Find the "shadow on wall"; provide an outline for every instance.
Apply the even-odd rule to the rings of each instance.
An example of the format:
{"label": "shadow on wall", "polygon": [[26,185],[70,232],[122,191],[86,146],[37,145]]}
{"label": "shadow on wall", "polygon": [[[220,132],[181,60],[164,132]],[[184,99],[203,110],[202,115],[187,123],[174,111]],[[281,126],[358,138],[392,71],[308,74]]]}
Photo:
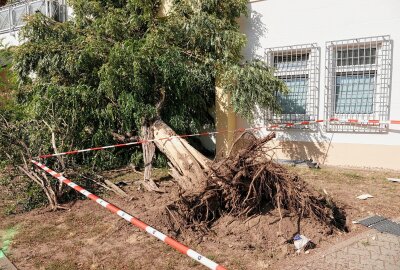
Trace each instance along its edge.
{"label": "shadow on wall", "polygon": [[261,38],[267,34],[268,30],[266,26],[262,21],[262,14],[255,11],[249,6],[248,14],[248,18],[242,18],[240,23],[244,31],[243,32],[247,33],[247,38],[248,42],[246,47],[244,50],[244,54],[247,59],[260,58],[264,55],[257,55],[258,50],[264,48],[262,47]]}
{"label": "shadow on wall", "polygon": [[322,126],[318,126],[318,130],[315,132],[307,130],[289,130],[279,135],[278,140],[279,138],[282,153],[288,158],[292,160],[299,160],[312,159],[322,164],[325,160],[329,149],[331,138],[321,133]]}
{"label": "shadow on wall", "polygon": [[[323,162],[329,147],[330,138],[323,135],[319,130],[315,131],[290,129],[283,132],[279,132],[279,138],[282,153],[288,158],[294,160],[299,160],[312,159],[319,162]],[[240,24],[243,32],[247,33],[248,43],[243,53],[247,59],[264,58],[264,53],[262,43],[262,39],[268,34],[268,30],[266,26],[262,21],[263,15],[249,7],[247,18],[242,18]],[[255,113],[255,121],[249,125],[262,126],[267,125],[269,121],[266,121],[266,111],[256,106]],[[290,111],[304,109],[304,107],[296,102],[290,104],[290,98],[285,101],[285,110]],[[268,130],[266,133],[262,132],[258,135],[265,136],[270,132]],[[240,126],[247,126],[240,121]],[[303,120],[308,120],[306,114]],[[323,127],[318,126],[318,130]]]}
{"label": "shadow on wall", "polygon": [[[330,147],[329,146],[332,138],[330,135],[326,135],[322,132],[323,126],[318,124],[314,130],[304,128],[302,129],[290,128],[282,130],[276,130],[277,134],[277,138],[275,146],[276,148],[276,154],[279,153],[276,157],[280,159],[301,160],[312,159],[322,164],[325,159]],[[258,126],[267,127],[271,120],[268,120],[265,110],[256,107],[255,114],[255,121],[250,124],[250,126]],[[262,129],[256,134],[261,137],[264,137],[274,130]],[[238,127],[248,127],[248,125],[244,125],[242,120]]]}
{"label": "shadow on wall", "polygon": [[[282,153],[285,156],[280,158],[294,160],[307,160],[312,159],[322,164],[326,158],[330,143],[331,137],[326,135],[322,132],[323,126],[318,124],[314,129],[300,128],[288,128],[278,132],[277,140],[279,141],[278,152]],[[306,104],[301,100],[292,100],[283,96],[277,100],[283,101],[282,109],[286,114],[279,115],[264,109],[257,107],[254,113],[255,119],[253,126],[268,126],[268,124],[280,124],[312,120],[312,117],[307,112]],[[266,136],[270,131],[262,132],[261,131],[260,136]]]}

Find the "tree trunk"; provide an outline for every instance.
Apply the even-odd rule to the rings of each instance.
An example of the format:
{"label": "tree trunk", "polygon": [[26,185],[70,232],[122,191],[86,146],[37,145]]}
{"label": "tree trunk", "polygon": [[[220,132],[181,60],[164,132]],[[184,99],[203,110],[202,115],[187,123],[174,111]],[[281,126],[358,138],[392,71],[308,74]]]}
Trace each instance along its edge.
{"label": "tree trunk", "polygon": [[170,174],[185,191],[190,193],[200,191],[205,187],[207,176],[206,172],[208,172],[211,161],[194,148],[184,139],[176,137],[175,138],[163,139],[172,136],[176,136],[176,134],[167,124],[160,120],[158,120],[153,124],[152,129],[156,140],[155,143],[159,150],[166,155],[169,161],[169,165],[171,170]]}
{"label": "tree trunk", "polygon": [[[152,164],[155,153],[155,147],[154,143],[150,142],[146,143],[143,143],[142,146],[143,153],[144,167],[144,176],[143,185],[147,190],[152,191],[160,191],[157,186],[151,178],[152,168]],[[144,141],[153,139],[153,132],[149,126],[145,124],[141,127],[141,140],[145,140]]]}

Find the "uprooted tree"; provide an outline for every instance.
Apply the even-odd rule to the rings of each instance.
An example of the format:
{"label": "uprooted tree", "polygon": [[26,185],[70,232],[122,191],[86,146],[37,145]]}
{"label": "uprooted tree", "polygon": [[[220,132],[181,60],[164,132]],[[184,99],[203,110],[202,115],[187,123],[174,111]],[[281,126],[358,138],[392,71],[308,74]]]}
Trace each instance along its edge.
{"label": "uprooted tree", "polygon": [[[173,1],[172,8],[166,16],[160,15],[160,1],[144,0],[71,0],[70,4],[75,14],[68,22],[60,23],[40,14],[27,19],[27,25],[20,31],[24,42],[16,51],[14,67],[19,76],[20,84],[17,101],[27,113],[26,117],[45,125],[34,134],[28,134],[27,137],[41,137],[40,133],[55,134],[57,147],[61,151],[71,148],[80,148],[111,143],[116,138],[134,138],[138,136],[143,140],[151,139],[157,134],[193,133],[213,124],[213,119],[209,112],[215,102],[215,90],[217,82],[223,86],[226,92],[231,94],[233,108],[242,115],[251,118],[255,103],[265,107],[276,107],[276,92],[287,90],[284,84],[273,76],[272,70],[260,61],[244,62],[241,53],[247,39],[239,30],[237,19],[246,13],[246,0]],[[168,148],[162,148],[167,157],[179,161],[170,163],[174,168],[174,175],[183,188],[190,189],[201,185],[199,177],[208,161],[187,143],[177,140],[176,144],[183,145],[174,149],[175,153],[170,152]],[[154,143],[142,144],[144,171],[144,183],[148,189],[158,189],[151,180],[151,166],[155,152]],[[53,146],[47,151],[55,151]]]}
{"label": "uprooted tree", "polygon": [[215,161],[209,165],[205,175],[202,179],[205,183],[199,191],[181,195],[179,199],[166,207],[166,215],[169,227],[176,233],[187,232],[191,233],[196,232],[204,233],[221,217],[227,214],[236,217],[245,217],[250,218],[261,213],[268,205],[272,209],[277,209],[280,218],[278,234],[282,233],[281,226],[282,219],[287,216],[297,218],[297,233],[301,232],[301,220],[306,217],[332,231],[336,229],[347,230],[346,218],[345,213],[329,196],[320,194],[312,189],[299,177],[273,161],[272,156],[274,148],[267,143],[275,137],[275,132],[263,138],[257,138],[252,132],[245,132],[238,137],[226,157]]}
{"label": "uprooted tree", "polygon": [[[241,54],[246,42],[245,36],[239,31],[238,18],[246,13],[247,0],[174,0],[171,10],[165,17],[160,14],[160,1],[146,0],[70,0],[75,15],[67,22],[59,23],[38,13],[29,19],[20,34],[26,42],[16,50],[14,67],[19,76],[20,86],[15,100],[24,114],[17,122],[21,125],[29,123],[29,131],[20,136],[25,145],[35,147],[38,152],[68,150],[112,143],[116,140],[127,140],[138,137],[142,140],[162,138],[180,133],[192,133],[213,125],[213,119],[209,112],[214,105],[216,86],[222,87],[231,97],[233,110],[251,121],[255,104],[278,111],[277,92],[287,92],[284,83],[273,76],[272,70],[260,61],[245,62]],[[264,155],[263,148],[270,138],[250,140],[250,144],[243,148],[240,155],[231,154],[220,164],[213,163],[183,139],[174,139],[142,144],[144,175],[143,184],[150,190],[158,190],[151,178],[151,169],[156,147],[167,157],[173,177],[183,191],[182,199],[169,206],[168,210],[177,222],[174,226],[203,224],[207,226],[224,213],[232,213],[236,215],[251,215],[265,202],[293,211],[300,216],[306,215],[315,217],[320,221],[334,226],[341,213],[334,204],[308,190],[303,182],[294,176],[288,174]],[[68,159],[68,164],[83,164],[95,167],[107,160],[116,165],[124,163],[131,152],[100,154],[89,159],[83,156]],[[37,147],[38,138],[46,139],[47,143],[41,147]],[[64,160],[60,158],[57,163],[62,169]],[[24,160],[23,153],[18,159]]]}

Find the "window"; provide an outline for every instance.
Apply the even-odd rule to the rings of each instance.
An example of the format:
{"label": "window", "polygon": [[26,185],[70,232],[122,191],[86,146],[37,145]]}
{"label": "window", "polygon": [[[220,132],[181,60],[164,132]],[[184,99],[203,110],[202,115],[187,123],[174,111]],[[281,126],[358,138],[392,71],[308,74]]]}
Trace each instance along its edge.
{"label": "window", "polygon": [[337,61],[336,59],[337,64],[335,65],[339,66],[358,65],[362,65],[375,64],[376,60],[376,48],[372,47],[368,47],[370,48],[358,48],[356,49],[352,48],[348,49],[344,48],[338,50],[337,53]]}
{"label": "window", "polygon": [[288,87],[289,93],[285,95],[277,92],[277,99],[280,104],[281,109],[281,113],[270,111],[266,111],[265,116],[266,121],[272,123],[288,123],[300,121],[316,120],[318,112],[319,75],[319,69],[318,69],[320,58],[319,48],[314,44],[308,44],[304,45],[298,45],[283,47],[271,48],[267,50],[267,63],[275,69],[275,76],[284,81]]}
{"label": "window", "polygon": [[280,104],[282,108],[282,114],[306,114],[307,102],[308,77],[309,76],[294,76],[289,78],[281,78],[286,84],[291,91],[286,95],[278,95],[278,99]]}
{"label": "window", "polygon": [[295,54],[296,53],[290,54],[291,53],[284,55],[275,55],[274,58],[274,67],[281,70],[284,69],[301,68],[306,69],[307,67],[307,62],[309,59],[309,53],[305,53]]}
{"label": "window", "polygon": [[[388,120],[391,77],[391,53],[392,43],[389,36],[383,36],[348,40],[327,42],[326,55],[326,107],[327,119],[333,118],[347,120],[355,119],[363,121],[374,120],[379,120],[384,121]],[[383,132],[387,130],[387,125],[355,125],[351,126],[333,122],[327,124],[327,131],[376,132]]]}
{"label": "window", "polygon": [[337,74],[336,77],[335,109],[335,114],[373,114],[374,91],[376,82],[375,79],[375,73],[362,73],[360,74]]}

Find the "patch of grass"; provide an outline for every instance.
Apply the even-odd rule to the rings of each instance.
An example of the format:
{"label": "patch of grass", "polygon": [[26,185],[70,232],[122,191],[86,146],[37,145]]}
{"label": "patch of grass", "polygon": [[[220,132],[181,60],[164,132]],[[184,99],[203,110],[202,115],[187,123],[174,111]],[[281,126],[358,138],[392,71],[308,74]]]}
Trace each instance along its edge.
{"label": "patch of grass", "polygon": [[137,261],[133,260],[129,260],[127,263],[127,268],[132,270],[141,269],[143,268],[141,266]]}
{"label": "patch of grass", "polygon": [[14,214],[17,210],[17,205],[15,204],[8,204],[10,205],[6,205],[2,210],[2,212],[5,216],[9,216]]}
{"label": "patch of grass", "polygon": [[166,263],[165,269],[168,270],[172,270],[176,269],[177,263],[174,259],[168,259]]}
{"label": "patch of grass", "polygon": [[213,261],[216,261],[217,259],[219,257],[213,254],[208,254],[210,253],[206,254],[205,258],[206,257],[209,259]]}
{"label": "patch of grass", "polygon": [[[19,244],[23,244],[25,243],[30,244],[34,244],[36,245],[42,243],[47,243],[49,242],[61,232],[53,227],[54,226],[49,225],[41,226],[39,227],[32,224],[25,224],[21,230],[21,232],[16,238],[17,243]],[[35,228],[33,229],[30,228]]]}
{"label": "patch of grass", "polygon": [[362,241],[361,244],[365,246],[369,246],[370,244],[370,243],[367,239],[366,241]]}
{"label": "patch of grass", "polygon": [[78,268],[78,267],[77,263],[73,262],[72,262],[69,260],[56,260],[56,261],[49,263],[45,268],[45,270],[55,270],[53,269],[62,270],[74,270]]}
{"label": "patch of grass", "polygon": [[196,261],[192,259],[191,261],[190,259],[190,262],[188,264],[190,268],[192,268],[198,266],[198,262],[196,262]]}
{"label": "patch of grass", "polygon": [[363,176],[355,172],[349,171],[351,172],[345,172],[341,173],[342,175],[347,177],[348,178],[356,180],[359,180],[364,178]]}
{"label": "patch of grass", "polygon": [[233,267],[232,267],[233,269],[242,270],[246,270],[246,267],[243,262],[239,259],[234,259],[232,262]]}

